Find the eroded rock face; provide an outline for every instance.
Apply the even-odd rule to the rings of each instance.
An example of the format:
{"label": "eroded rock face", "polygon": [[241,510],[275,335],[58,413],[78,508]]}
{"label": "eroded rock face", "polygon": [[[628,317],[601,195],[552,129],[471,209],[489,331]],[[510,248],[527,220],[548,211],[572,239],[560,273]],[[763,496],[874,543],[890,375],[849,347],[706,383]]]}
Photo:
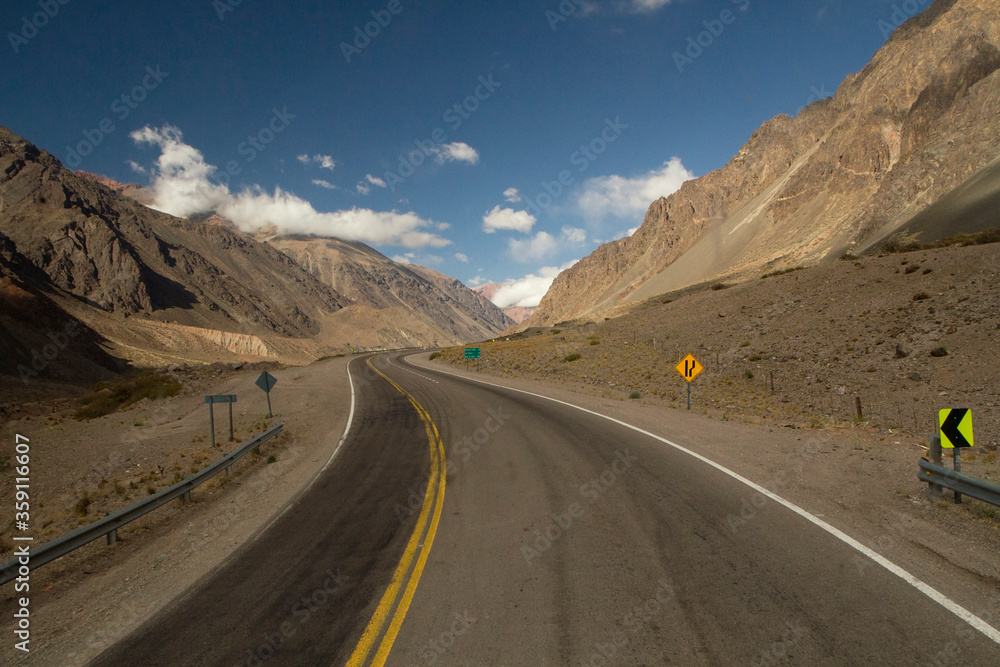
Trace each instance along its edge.
{"label": "eroded rock face", "polygon": [[[379,310],[396,309],[399,329],[412,329],[417,323],[438,330],[441,340],[456,342],[480,340],[493,337],[514,323],[500,309],[455,279],[424,267],[398,264],[363,243],[301,236],[278,236],[265,232],[258,236],[296,260],[323,282],[359,304]],[[402,313],[408,313],[409,321],[403,321]]]}
{"label": "eroded rock face", "polygon": [[529,323],[538,327],[600,311],[629,298],[644,298],[680,285],[678,276],[652,281],[702,240],[716,233],[722,242],[737,224],[742,224],[741,248],[706,255],[705,270],[692,276],[691,283],[722,275],[748,276],[787,266],[814,263],[895,228],[987,165],[1000,154],[1000,29],[998,0],[938,0],[928,10],[901,26],[861,72],[844,80],[834,97],[814,103],[794,118],[782,115],[764,123],[725,167],[689,182],[671,197],[653,202],[634,236],[604,245],[558,277]]}
{"label": "eroded rock face", "polygon": [[215,330],[300,337],[315,335],[319,329],[318,318],[351,303],[282,253],[229,226],[182,220],[147,208],[92,176],[82,177],[67,170],[55,158],[4,128],[0,128],[0,229],[31,264],[46,274],[52,284],[90,305],[112,314],[144,317]]}

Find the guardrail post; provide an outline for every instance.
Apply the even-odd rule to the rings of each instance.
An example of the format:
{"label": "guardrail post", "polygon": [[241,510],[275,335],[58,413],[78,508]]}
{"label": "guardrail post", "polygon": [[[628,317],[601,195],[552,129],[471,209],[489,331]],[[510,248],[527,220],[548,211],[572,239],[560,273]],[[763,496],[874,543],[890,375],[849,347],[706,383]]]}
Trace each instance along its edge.
{"label": "guardrail post", "polygon": [[113,545],[117,543],[118,539],[117,529],[113,529],[106,535],[107,541],[107,545]]}
{"label": "guardrail post", "polygon": [[184,492],[181,497],[183,503],[187,503],[191,501],[191,491],[189,490],[185,492]]}
{"label": "guardrail post", "polygon": [[[942,456],[940,434],[934,434],[931,438],[929,450],[930,460],[934,463],[941,465]],[[943,486],[929,482],[928,487],[928,498],[931,502],[935,502],[943,497]]]}
{"label": "guardrail post", "polygon": [[225,471],[228,477],[232,475],[232,465],[230,465],[225,468]]}

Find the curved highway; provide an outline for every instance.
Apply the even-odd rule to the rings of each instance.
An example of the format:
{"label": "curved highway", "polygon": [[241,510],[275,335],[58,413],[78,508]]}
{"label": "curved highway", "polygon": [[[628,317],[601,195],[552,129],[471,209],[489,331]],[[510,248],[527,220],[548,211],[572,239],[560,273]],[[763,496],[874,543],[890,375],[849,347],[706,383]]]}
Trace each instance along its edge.
{"label": "curved highway", "polygon": [[276,521],[182,597],[92,663],[96,665],[614,665],[941,664],[1000,664],[1000,634],[904,577],[870,561],[840,536],[704,460],[615,422],[557,402],[408,365],[399,353],[351,362],[357,406],[349,434],[333,462]]}

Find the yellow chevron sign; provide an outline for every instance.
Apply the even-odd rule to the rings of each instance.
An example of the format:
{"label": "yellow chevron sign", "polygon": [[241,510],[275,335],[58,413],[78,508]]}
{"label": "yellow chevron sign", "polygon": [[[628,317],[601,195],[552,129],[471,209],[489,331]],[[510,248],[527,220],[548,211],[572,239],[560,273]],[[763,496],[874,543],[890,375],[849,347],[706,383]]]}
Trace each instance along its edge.
{"label": "yellow chevron sign", "polygon": [[960,408],[962,409],[943,409],[939,411],[939,419],[942,448],[964,448],[973,446],[973,437],[972,414],[970,409]]}

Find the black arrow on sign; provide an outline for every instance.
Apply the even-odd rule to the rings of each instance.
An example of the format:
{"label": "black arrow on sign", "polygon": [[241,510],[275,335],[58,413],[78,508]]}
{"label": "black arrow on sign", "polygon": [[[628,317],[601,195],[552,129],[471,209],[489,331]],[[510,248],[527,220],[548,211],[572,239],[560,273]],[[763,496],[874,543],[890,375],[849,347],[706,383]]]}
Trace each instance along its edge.
{"label": "black arrow on sign", "polygon": [[968,447],[972,446],[966,440],[964,436],[959,430],[959,426],[968,412],[968,409],[952,409],[947,417],[941,427],[941,433],[957,448]]}

